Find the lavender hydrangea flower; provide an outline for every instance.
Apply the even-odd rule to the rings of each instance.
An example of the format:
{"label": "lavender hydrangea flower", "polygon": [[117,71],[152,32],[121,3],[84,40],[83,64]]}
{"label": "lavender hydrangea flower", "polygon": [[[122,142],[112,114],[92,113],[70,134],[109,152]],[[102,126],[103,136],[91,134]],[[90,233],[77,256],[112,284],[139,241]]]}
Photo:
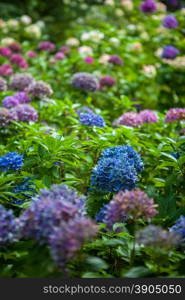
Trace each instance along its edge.
{"label": "lavender hydrangea flower", "polygon": [[87,218],[83,217],[84,218],[79,218],[71,219],[67,224],[62,222],[59,227],[55,227],[52,232],[50,236],[49,240],[51,255],[53,259],[57,264],[59,266],[63,268],[69,260],[73,259],[76,254],[80,249],[84,243],[88,240],[92,238],[96,235],[97,228],[93,222]]}
{"label": "lavender hydrangea flower", "polygon": [[116,124],[128,126],[133,127],[138,127],[143,124],[143,121],[140,115],[141,114],[139,114],[135,112],[128,112],[124,113],[121,117],[120,116],[116,122]]}
{"label": "lavender hydrangea flower", "polygon": [[31,74],[25,73],[19,73],[21,74],[16,74],[10,77],[10,80],[9,87],[11,90],[24,91],[34,80],[34,79]]}
{"label": "lavender hydrangea flower", "polygon": [[17,121],[28,122],[33,121],[31,122],[36,122],[38,119],[38,114],[36,110],[30,105],[26,104],[20,104],[16,106],[12,108],[11,108],[10,112],[13,119]]}
{"label": "lavender hydrangea flower", "polygon": [[151,0],[146,0],[141,4],[140,9],[141,11],[145,13],[152,13],[156,11],[157,7],[155,1]]}
{"label": "lavender hydrangea flower", "polygon": [[165,121],[166,122],[173,122],[179,120],[184,120],[185,118],[185,108],[171,108],[173,109],[169,109],[166,114]]}
{"label": "lavender hydrangea flower", "polygon": [[39,81],[32,82],[27,89],[27,93],[37,98],[42,99],[42,98],[51,96],[53,94],[53,90],[52,90],[51,86],[43,81],[39,80]]}
{"label": "lavender hydrangea flower", "polygon": [[0,111],[0,128],[7,127],[10,123],[12,119],[13,119],[11,114],[9,110],[5,108],[2,108],[1,106]]}
{"label": "lavender hydrangea flower", "polygon": [[158,121],[158,117],[156,113],[154,111],[146,109],[147,110],[144,110],[139,113],[139,115],[144,123],[153,123]]}
{"label": "lavender hydrangea flower", "polygon": [[162,53],[161,57],[167,59],[175,59],[180,52],[176,47],[169,45],[168,45],[164,47]]}
{"label": "lavender hydrangea flower", "polygon": [[100,87],[111,87],[115,85],[116,81],[112,76],[104,76],[100,78]]}
{"label": "lavender hydrangea flower", "polygon": [[149,225],[142,230],[137,233],[136,235],[136,239],[137,243],[142,244],[146,247],[159,247],[165,249],[169,249],[175,246],[179,243],[179,235],[173,232],[167,231],[158,226],[153,225]]}
{"label": "lavender hydrangea flower", "polygon": [[108,61],[110,63],[114,65],[123,65],[123,60],[121,59],[122,58],[117,55],[111,55]]}
{"label": "lavender hydrangea flower", "polygon": [[13,107],[19,104],[26,103],[30,102],[31,100],[27,95],[25,92],[19,92],[15,94],[14,95],[5,97],[2,102],[4,107],[8,108]]}
{"label": "lavender hydrangea flower", "polygon": [[82,125],[91,126],[96,126],[102,128],[106,125],[105,124],[104,119],[100,116],[93,113],[80,113],[79,116],[80,117],[79,120]]}
{"label": "lavender hydrangea flower", "polygon": [[74,74],[71,80],[71,82],[74,88],[79,89],[81,89],[85,91],[89,91],[93,92],[97,90],[99,85],[98,86],[98,82],[96,78],[96,77],[89,73],[85,72],[81,72]]}
{"label": "lavender hydrangea flower", "polygon": [[171,232],[178,233],[180,237],[180,243],[185,243],[185,216],[181,216],[176,222],[175,225],[173,225],[170,229]]}
{"label": "lavender hydrangea flower", "polygon": [[116,192],[127,189],[130,190],[134,188],[135,184],[138,179],[138,174],[143,170],[143,164],[138,153],[134,151],[132,147],[128,146],[119,146],[115,147],[110,147],[104,150],[97,164],[92,171],[91,179],[91,183],[92,187],[94,187],[98,190],[105,192]]}
{"label": "lavender hydrangea flower", "polygon": [[6,91],[7,89],[7,84],[5,80],[1,77],[0,78],[0,93],[2,91]]}
{"label": "lavender hydrangea flower", "polygon": [[21,155],[15,152],[10,152],[2,156],[0,156],[0,170],[1,172],[5,172],[11,170],[20,170],[22,167],[24,163],[23,155]]}
{"label": "lavender hydrangea flower", "polygon": [[12,210],[6,210],[1,204],[0,207],[0,247],[4,246],[11,243],[18,241],[19,237],[20,223],[15,217]]}
{"label": "lavender hydrangea flower", "polygon": [[27,238],[32,238],[36,240],[40,243],[48,242],[49,235],[50,235],[55,227],[60,226],[60,222],[67,222],[71,219],[75,217],[80,217],[84,215],[85,211],[84,196],[79,196],[75,190],[68,187],[62,184],[63,185],[54,185],[48,190],[41,190],[41,194],[33,199],[30,207],[26,210],[24,212],[21,217],[21,221],[24,225],[22,235]]}
{"label": "lavender hydrangea flower", "polygon": [[173,29],[177,27],[178,26],[178,22],[176,18],[174,16],[170,15],[169,15],[165,17],[163,21],[163,26],[169,29]]}

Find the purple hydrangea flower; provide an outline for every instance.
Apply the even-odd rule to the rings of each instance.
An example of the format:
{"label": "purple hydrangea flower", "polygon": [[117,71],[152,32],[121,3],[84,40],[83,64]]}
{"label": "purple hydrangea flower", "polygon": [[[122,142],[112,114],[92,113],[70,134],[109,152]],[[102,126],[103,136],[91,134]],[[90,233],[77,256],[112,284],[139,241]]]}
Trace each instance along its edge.
{"label": "purple hydrangea flower", "polygon": [[175,59],[176,57],[180,52],[176,47],[169,45],[168,45],[164,47],[162,53],[161,57],[167,59]]}
{"label": "purple hydrangea flower", "polygon": [[0,206],[0,247],[7,245],[7,244],[12,243],[18,241],[19,237],[19,233],[21,226],[21,225],[18,219],[16,219],[14,215],[12,210],[6,210],[1,204]]}
{"label": "purple hydrangea flower", "polygon": [[10,123],[13,118],[9,110],[5,108],[1,107],[0,110],[0,128],[5,127],[7,127]]}
{"label": "purple hydrangea flower", "polygon": [[21,74],[16,74],[11,77],[10,78],[9,88],[12,90],[23,91],[34,81],[34,79],[31,74],[25,73],[19,73]]}
{"label": "purple hydrangea flower", "polygon": [[173,29],[177,27],[178,26],[178,22],[176,18],[174,16],[170,15],[169,15],[165,17],[163,21],[163,26],[169,29]]}
{"label": "purple hydrangea flower", "polygon": [[152,13],[156,11],[157,7],[155,1],[151,0],[146,0],[141,4],[140,9],[141,11],[145,13]]}
{"label": "purple hydrangea flower", "polygon": [[103,86],[110,87],[111,87],[115,85],[116,81],[112,76],[104,76],[100,78],[100,87],[105,87]]}
{"label": "purple hydrangea flower", "polygon": [[139,114],[135,112],[128,112],[124,113],[121,117],[120,116],[116,122],[116,124],[128,126],[133,127],[138,127],[143,124],[143,121],[140,115],[141,114]]}
{"label": "purple hydrangea flower", "polygon": [[134,151],[132,147],[128,146],[118,146],[114,147],[109,147],[103,151],[97,164],[92,171],[91,180],[91,185],[98,190],[106,193],[109,192],[117,192],[121,190],[126,190],[124,189],[130,190],[134,188],[136,183],[138,179],[138,174],[143,170],[143,164],[139,155],[136,151]]}
{"label": "purple hydrangea flower", "polygon": [[137,243],[142,244],[146,247],[158,247],[166,249],[169,249],[175,246],[179,243],[179,235],[173,232],[167,231],[158,226],[152,225],[150,225],[139,231],[136,235],[136,239]]}
{"label": "purple hydrangea flower", "polygon": [[7,85],[6,81],[2,78],[0,76],[0,91],[6,91],[7,89]]}
{"label": "purple hydrangea flower", "polygon": [[85,113],[80,113],[79,116],[80,117],[79,120],[82,125],[91,126],[96,126],[101,128],[105,127],[105,123],[103,118],[100,116],[93,113],[87,113],[83,112]]}
{"label": "purple hydrangea flower", "polygon": [[174,232],[179,234],[180,236],[180,241],[181,243],[185,243],[185,216],[181,216],[176,222],[175,225],[173,225],[170,229],[171,232]]}
{"label": "purple hydrangea flower", "polygon": [[184,120],[185,118],[185,108],[171,108],[173,109],[169,109],[166,114],[165,122],[173,122],[179,120]]}
{"label": "purple hydrangea flower", "polygon": [[147,110],[144,110],[139,113],[139,115],[144,123],[153,123],[158,121],[158,117],[156,113],[154,111],[146,109]]}
{"label": "purple hydrangea flower", "polygon": [[40,42],[38,46],[38,49],[44,51],[54,51],[55,49],[55,44],[51,42],[45,41],[41,42]]}
{"label": "purple hydrangea flower", "polygon": [[73,87],[75,88],[93,92],[97,90],[99,85],[98,86],[98,82],[96,78],[96,77],[89,73],[85,72],[81,72],[74,74],[71,80]]}
{"label": "purple hydrangea flower", "polygon": [[73,259],[84,243],[91,238],[95,237],[97,229],[96,225],[89,219],[84,217],[82,218],[76,218],[72,219],[66,224],[65,222],[61,222],[60,226],[54,228],[49,238],[50,249],[53,260],[61,267],[63,268],[69,260]]}
{"label": "purple hydrangea flower", "polygon": [[13,107],[19,104],[27,103],[31,101],[31,100],[27,95],[25,92],[19,92],[15,94],[14,95],[5,97],[3,100],[3,106],[9,108],[9,107]]}
{"label": "purple hydrangea flower", "polygon": [[37,112],[31,105],[27,104],[20,104],[16,106],[12,108],[11,108],[10,112],[14,120],[18,121],[27,122],[31,122],[29,121],[36,122],[38,119],[38,114]]}
{"label": "purple hydrangea flower", "polygon": [[114,65],[123,65],[123,61],[120,56],[116,55],[111,55],[108,61],[108,62],[113,64]]}
{"label": "purple hydrangea flower", "polygon": [[0,171],[5,172],[5,171],[14,170],[18,170],[22,168],[24,161],[23,156],[15,152],[10,152],[2,156],[0,156]]}
{"label": "purple hydrangea flower", "polygon": [[51,186],[50,190],[41,190],[41,194],[34,198],[29,208],[25,210],[21,217],[21,221],[24,223],[22,235],[27,238],[32,238],[36,240],[40,243],[48,242],[49,236],[51,234],[55,227],[60,226],[61,222],[67,222],[71,219],[75,217],[82,217],[85,213],[85,207],[84,196],[79,196],[75,190],[68,187],[62,184],[63,185],[55,185]]}
{"label": "purple hydrangea flower", "polygon": [[50,85],[46,83],[43,81],[39,80],[39,81],[32,82],[28,87],[26,91],[27,91],[27,93],[37,98],[41,99],[45,97],[51,96],[53,92],[53,91]]}

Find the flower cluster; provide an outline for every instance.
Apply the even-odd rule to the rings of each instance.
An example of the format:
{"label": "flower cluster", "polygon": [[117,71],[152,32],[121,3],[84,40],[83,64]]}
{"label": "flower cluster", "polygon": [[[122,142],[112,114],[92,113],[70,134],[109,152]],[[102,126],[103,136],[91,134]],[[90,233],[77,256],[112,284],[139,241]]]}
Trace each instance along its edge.
{"label": "flower cluster", "polygon": [[85,91],[89,91],[93,92],[97,90],[99,86],[96,77],[89,73],[85,72],[82,72],[74,74],[71,80],[72,84],[74,88],[81,89]]}
{"label": "flower cluster", "polygon": [[2,78],[0,76],[0,91],[6,91],[7,89],[7,85],[6,81]]}
{"label": "flower cluster", "polygon": [[136,235],[136,239],[137,243],[144,245],[146,247],[158,247],[162,248],[167,249],[171,248],[175,246],[179,243],[179,235],[174,232],[167,231],[158,226],[153,225],[149,225],[142,230],[137,233]]}
{"label": "flower cluster", "polygon": [[163,22],[163,26],[169,29],[173,29],[177,27],[178,26],[178,22],[176,18],[175,17],[171,15],[167,15],[164,19]]}
{"label": "flower cluster", "polygon": [[100,87],[111,87],[115,85],[116,81],[113,77],[109,76],[104,76],[100,78]]}
{"label": "flower cluster", "polygon": [[8,126],[13,118],[9,110],[5,108],[0,107],[0,128]]}
{"label": "flower cluster", "polygon": [[25,92],[20,92],[16,93],[14,95],[5,97],[2,102],[4,107],[9,108],[9,107],[13,107],[19,104],[21,104],[31,102],[31,100]]}
{"label": "flower cluster", "polygon": [[2,64],[0,67],[0,75],[3,76],[11,76],[13,72],[13,70],[10,64]]}
{"label": "flower cluster", "polygon": [[42,42],[40,42],[38,46],[38,49],[44,51],[51,51],[55,50],[55,44],[51,43],[53,42],[44,41]]}
{"label": "flower cluster", "polygon": [[18,241],[19,237],[19,233],[21,226],[21,225],[18,219],[16,219],[12,211],[13,210],[6,210],[1,204],[0,207],[0,247],[4,246],[11,243]]}
{"label": "flower cluster", "polygon": [[122,58],[117,55],[111,55],[109,58],[108,62],[114,65],[123,65],[123,60],[121,59]]}
{"label": "flower cluster", "polygon": [[158,121],[158,117],[156,113],[154,111],[146,109],[138,113],[134,112],[128,112],[123,114],[116,122],[116,124],[129,126],[132,127],[138,127],[143,124],[146,123],[153,123]]}
{"label": "flower cluster", "polygon": [[164,47],[162,53],[161,57],[165,59],[175,59],[180,52],[176,47],[169,45],[168,45]]}
{"label": "flower cluster", "polygon": [[182,215],[170,229],[171,232],[178,233],[180,236],[180,241],[181,243],[185,243],[185,217],[183,216]]}
{"label": "flower cluster", "polygon": [[34,79],[31,74],[27,73],[19,73],[21,74],[16,74],[11,77],[10,78],[9,88],[12,90],[23,91],[34,81]]}
{"label": "flower cluster", "polygon": [[5,172],[11,170],[20,170],[22,167],[24,162],[23,155],[21,155],[15,152],[10,152],[2,156],[0,156],[0,170],[1,172]]}
{"label": "flower cluster", "polygon": [[155,1],[151,0],[146,0],[141,4],[140,9],[141,11],[145,13],[152,13],[156,11],[157,7]]}
{"label": "flower cluster", "polygon": [[184,120],[185,118],[185,109],[183,108],[171,108],[173,109],[169,109],[166,114],[165,122],[173,122],[179,120]]}
{"label": "flower cluster", "polygon": [[24,57],[23,57],[19,54],[13,54],[11,57],[10,62],[14,64],[23,69],[27,69],[28,67],[28,65]]}
{"label": "flower cluster", "polygon": [[17,121],[28,122],[33,121],[31,122],[36,122],[38,119],[38,114],[37,112],[31,105],[27,104],[20,104],[10,109],[10,112],[13,119]]}
{"label": "flower cluster", "polygon": [[130,190],[134,188],[136,183],[138,179],[138,174],[143,170],[143,164],[139,155],[136,151],[134,151],[132,147],[128,146],[117,146],[115,147],[110,147],[104,150],[97,164],[92,171],[91,181],[91,185],[98,190],[105,192],[116,192],[127,189]]}
{"label": "flower cluster", "polygon": [[27,89],[27,93],[37,98],[41,99],[45,97],[48,97],[52,95],[53,91],[49,84],[45,83],[46,82],[39,80],[41,81],[35,81],[30,84]]}
{"label": "flower cluster", "polygon": [[79,120],[82,125],[91,126],[96,126],[101,128],[105,126],[105,124],[104,120],[101,116],[97,115],[94,113],[83,112],[79,114]]}

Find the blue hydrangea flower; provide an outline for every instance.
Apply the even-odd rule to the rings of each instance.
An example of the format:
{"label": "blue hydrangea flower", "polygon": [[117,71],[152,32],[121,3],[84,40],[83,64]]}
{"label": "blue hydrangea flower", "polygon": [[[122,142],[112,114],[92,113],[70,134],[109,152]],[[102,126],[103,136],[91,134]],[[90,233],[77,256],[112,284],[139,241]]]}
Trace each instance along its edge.
{"label": "blue hydrangea flower", "polygon": [[101,128],[105,126],[105,123],[102,117],[93,113],[88,113],[88,112],[86,113],[80,113],[79,117],[80,117],[79,119],[81,124],[83,125],[90,126],[96,126]]}
{"label": "blue hydrangea flower", "polygon": [[134,188],[136,183],[138,179],[138,174],[143,168],[143,163],[138,153],[134,151],[132,147],[128,146],[119,146],[115,147],[110,147],[104,150],[97,164],[92,172],[91,181],[91,185],[100,191],[107,192],[117,192],[121,190],[130,190]]}
{"label": "blue hydrangea flower", "polygon": [[0,171],[4,171],[3,172],[11,170],[20,170],[22,167],[24,162],[23,155],[21,155],[15,152],[10,152],[0,157]]}
{"label": "blue hydrangea flower", "polygon": [[[28,200],[32,198],[36,193],[36,189],[34,184],[31,180],[31,178],[27,177],[29,178],[25,178],[25,180],[21,183],[13,188],[11,192],[17,194],[19,194],[19,197],[10,197],[13,201],[12,200],[13,204],[19,205],[23,204],[25,200]],[[20,198],[22,199],[19,199]]]}
{"label": "blue hydrangea flower", "polygon": [[19,236],[19,232],[21,224],[18,219],[16,219],[12,211],[13,210],[6,210],[1,204],[0,207],[0,246],[4,246],[10,243],[16,242],[18,240]]}
{"label": "blue hydrangea flower", "polygon": [[185,216],[181,216],[176,222],[175,225],[173,225],[170,229],[170,231],[174,232],[179,234],[181,238],[181,242],[184,243],[185,243]]}

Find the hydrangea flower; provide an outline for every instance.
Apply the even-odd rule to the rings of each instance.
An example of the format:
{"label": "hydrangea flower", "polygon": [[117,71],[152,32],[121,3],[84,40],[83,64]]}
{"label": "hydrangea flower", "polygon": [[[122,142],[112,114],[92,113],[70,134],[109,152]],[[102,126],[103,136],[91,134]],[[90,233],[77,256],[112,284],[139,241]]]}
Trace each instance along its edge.
{"label": "hydrangea flower", "polygon": [[175,17],[171,15],[167,15],[164,19],[163,22],[163,26],[169,29],[173,29],[177,27],[178,26],[178,22],[176,18]]}
{"label": "hydrangea flower", "polygon": [[0,170],[1,172],[5,172],[11,170],[20,170],[22,167],[24,162],[23,155],[21,155],[15,152],[10,152],[2,156],[0,156]]}
{"label": "hydrangea flower", "polygon": [[3,106],[7,108],[16,106],[16,105],[30,102],[31,100],[27,95],[25,92],[19,92],[11,96],[7,96],[3,99],[2,104],[3,102]]}
{"label": "hydrangea flower", "polygon": [[141,11],[145,13],[152,13],[156,11],[157,7],[156,3],[154,2],[156,1],[150,0],[146,0],[141,4],[140,9]]}
{"label": "hydrangea flower", "polygon": [[11,120],[13,119],[11,114],[9,110],[5,108],[2,108],[1,106],[0,111],[0,128],[5,127],[9,125]]}
{"label": "hydrangea flower", "polygon": [[46,83],[43,81],[39,80],[39,81],[32,82],[28,87],[27,89],[27,93],[37,98],[41,99],[45,97],[48,97],[52,95],[53,91],[50,85]]}
{"label": "hydrangea flower", "polygon": [[38,241],[39,243],[48,242],[49,235],[50,235],[55,227],[60,226],[60,222],[67,222],[71,219],[75,217],[80,217],[84,215],[85,211],[84,196],[79,196],[75,190],[70,188],[65,185],[61,184],[62,185],[55,185],[51,186],[50,190],[41,190],[41,194],[35,197],[32,202],[29,208],[24,211],[21,217],[21,221],[24,225],[22,235],[27,238],[32,238]]}
{"label": "hydrangea flower", "polygon": [[28,65],[24,57],[23,57],[19,54],[13,54],[11,57],[10,62],[18,66],[23,69],[27,69],[28,67]]}
{"label": "hydrangea flower", "polygon": [[136,183],[138,179],[138,174],[143,170],[143,164],[138,153],[134,151],[132,147],[128,146],[117,146],[115,147],[110,147],[104,150],[97,164],[92,171],[91,180],[91,185],[95,188],[100,191],[107,192],[117,192],[121,190],[126,190],[124,189],[130,190],[134,188]]}
{"label": "hydrangea flower", "polygon": [[121,59],[122,58],[117,55],[111,55],[109,58],[108,62],[114,65],[123,65],[123,60]]}
{"label": "hydrangea flower", "polygon": [[38,119],[38,114],[36,110],[30,105],[26,104],[20,104],[16,106],[12,108],[11,108],[10,112],[14,120],[18,121],[27,122],[31,122],[29,121],[36,122]]}
{"label": "hydrangea flower", "polygon": [[89,56],[88,56],[84,58],[84,62],[89,63],[87,64],[92,64],[94,61],[93,57]]}
{"label": "hydrangea flower", "polygon": [[116,122],[117,124],[122,125],[133,127],[140,127],[138,126],[142,125],[143,121],[141,117],[138,113],[134,112],[128,112],[124,113],[121,117],[120,116]]}
{"label": "hydrangea flower", "polygon": [[137,243],[142,244],[146,247],[161,247],[159,248],[169,249],[175,246],[179,243],[179,235],[173,232],[167,231],[163,229],[160,226],[150,225],[139,231],[136,235],[136,239]]}
{"label": "hydrangea flower", "polygon": [[49,238],[50,249],[52,258],[57,264],[59,266],[63,268],[69,260],[73,259],[75,255],[86,241],[92,238],[96,235],[97,228],[92,221],[88,219],[83,217],[84,218],[75,218],[70,220],[67,224],[62,222],[60,227],[55,227],[52,232]]}
{"label": "hydrangea flower", "polygon": [[113,77],[109,76],[104,76],[100,78],[100,87],[105,87],[103,86],[107,87],[111,87],[115,85],[116,81]]}
{"label": "hydrangea flower", "polygon": [[185,108],[171,108],[173,109],[169,109],[166,114],[165,121],[166,122],[173,122],[179,120],[184,120],[185,118]]}
{"label": "hydrangea flower", "polygon": [[38,46],[38,49],[44,51],[51,51],[55,50],[55,44],[51,42],[45,41],[41,42],[40,42]]}
{"label": "hydrangea flower", "polygon": [[4,246],[11,243],[18,241],[19,237],[19,232],[21,224],[20,223],[15,217],[12,210],[6,210],[1,204],[0,207],[0,247]]}
{"label": "hydrangea flower", "polygon": [[65,57],[64,53],[60,52],[57,52],[55,55],[55,59],[57,60],[61,60],[65,58]]}
{"label": "hydrangea flower", "polygon": [[8,76],[12,75],[13,71],[13,70],[10,64],[2,64],[0,67],[0,75],[3,76]]}
{"label": "hydrangea flower", "polygon": [[93,92],[97,90],[99,85],[98,86],[98,82],[96,78],[96,77],[89,73],[85,72],[81,72],[74,74],[71,80],[71,82],[74,88],[79,89],[86,90],[84,91],[89,91]]}
{"label": "hydrangea flower", "polygon": [[7,89],[7,85],[6,81],[2,78],[0,76],[0,91],[6,91]]}
{"label": "hydrangea flower", "polygon": [[105,124],[104,119],[100,116],[93,113],[90,113],[86,112],[88,113],[83,112],[85,113],[80,113],[79,116],[79,120],[82,125],[91,126],[96,126],[101,128],[105,126]]}
{"label": "hydrangea flower", "polygon": [[27,73],[19,73],[21,74],[16,74],[10,77],[10,80],[9,87],[11,90],[24,91],[34,80],[34,79],[31,74]]}
{"label": "hydrangea flower", "polygon": [[164,47],[162,53],[161,57],[167,59],[175,59],[176,57],[180,52],[176,47],[169,45],[168,45]]}
{"label": "hydrangea flower", "polygon": [[139,113],[139,115],[144,123],[153,123],[158,121],[158,117],[156,113],[154,111],[146,109],[147,110],[144,110]]}
{"label": "hydrangea flower", "polygon": [[0,55],[1,55],[5,57],[10,57],[12,53],[12,51],[7,47],[0,47]]}
{"label": "hydrangea flower", "polygon": [[170,229],[171,232],[178,233],[180,236],[180,241],[181,243],[185,243],[185,216],[181,216],[176,222],[175,225],[173,225]]}

